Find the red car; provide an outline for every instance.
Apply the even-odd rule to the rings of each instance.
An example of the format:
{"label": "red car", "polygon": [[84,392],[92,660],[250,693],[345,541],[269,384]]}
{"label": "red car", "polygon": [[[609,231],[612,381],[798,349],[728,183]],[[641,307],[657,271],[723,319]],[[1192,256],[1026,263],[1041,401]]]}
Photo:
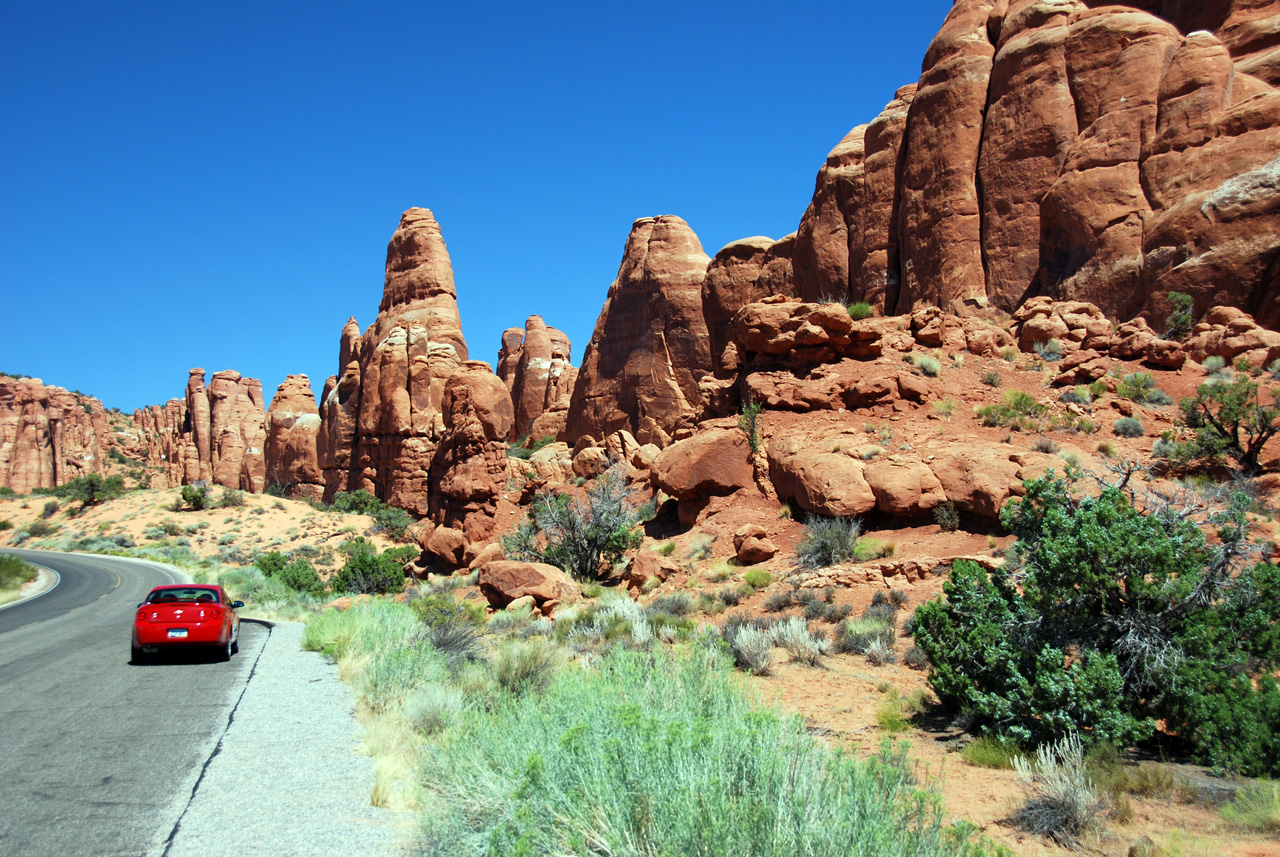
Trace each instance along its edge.
{"label": "red car", "polygon": [[134,663],[143,663],[148,655],[163,647],[182,646],[215,646],[221,660],[229,660],[238,649],[239,617],[234,610],[244,606],[242,601],[232,601],[220,586],[211,584],[180,584],[155,587],[138,607],[135,617],[132,639],[132,658]]}

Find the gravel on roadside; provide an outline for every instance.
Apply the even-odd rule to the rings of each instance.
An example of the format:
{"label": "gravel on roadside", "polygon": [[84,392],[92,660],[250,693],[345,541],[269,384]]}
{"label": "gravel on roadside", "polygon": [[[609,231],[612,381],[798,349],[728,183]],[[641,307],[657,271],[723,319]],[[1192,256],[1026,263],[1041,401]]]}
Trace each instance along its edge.
{"label": "gravel on roadside", "polygon": [[164,857],[208,857],[258,854],[315,857],[405,854],[414,829],[414,814],[376,808],[369,803],[374,781],[373,760],[357,752],[360,728],[352,713],[354,704],[350,689],[338,679],[336,667],[318,654],[301,650],[302,623],[284,622],[273,626],[225,733],[209,761],[166,849]]}

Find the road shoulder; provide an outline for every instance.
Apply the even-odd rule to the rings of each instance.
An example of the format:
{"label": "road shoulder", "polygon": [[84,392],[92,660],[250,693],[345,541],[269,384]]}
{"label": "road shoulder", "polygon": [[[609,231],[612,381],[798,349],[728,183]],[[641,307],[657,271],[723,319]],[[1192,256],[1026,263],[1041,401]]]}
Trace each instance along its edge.
{"label": "road shoulder", "polygon": [[369,803],[375,777],[371,758],[356,753],[360,728],[352,713],[354,702],[349,688],[339,680],[336,667],[317,654],[300,649],[301,623],[279,623],[274,626],[227,730],[213,754],[164,854],[169,857],[260,854],[332,857],[403,854],[413,830],[414,815],[375,808]]}

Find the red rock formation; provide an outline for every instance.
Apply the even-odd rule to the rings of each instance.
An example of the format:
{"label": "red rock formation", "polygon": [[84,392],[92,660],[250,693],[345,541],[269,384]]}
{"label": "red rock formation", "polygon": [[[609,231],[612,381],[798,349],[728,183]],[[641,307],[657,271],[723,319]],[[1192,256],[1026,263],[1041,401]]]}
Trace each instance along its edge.
{"label": "red rock formation", "polygon": [[331,502],[338,491],[347,491],[357,436],[357,423],[359,414],[361,381],[360,362],[361,335],[355,317],[348,320],[341,334],[339,350],[339,375],[327,378],[320,401],[321,426],[317,441],[317,457],[323,478],[325,502]]}
{"label": "red rock formation", "polygon": [[209,431],[213,442],[211,468],[213,482],[226,487],[261,493],[266,487],[266,465],[264,451],[266,436],[266,416],[260,380],[243,377],[235,370],[224,370],[214,374],[209,387],[210,422]]}
{"label": "red rock formation", "polygon": [[538,438],[558,435],[563,431],[578,370],[570,364],[570,341],[565,333],[545,325],[540,315],[528,317],[524,330],[512,328],[504,332],[502,348],[499,354],[499,375],[511,390],[515,413],[512,438],[528,435]]}
{"label": "red rock formation", "polygon": [[714,370],[717,377],[728,377],[738,370],[739,355],[728,334],[729,324],[735,313],[744,306],[770,296],[790,293],[792,281],[792,255],[795,245],[795,236],[789,236],[776,242],[761,235],[732,242],[721,249],[709,263],[702,289],[702,309],[708,333]]}
{"label": "red rock formation", "polygon": [[104,408],[99,400],[57,387],[45,386],[40,379],[29,378],[21,379],[0,374],[0,486],[11,488],[16,493],[25,494],[36,488],[52,488],[90,473],[101,473],[111,438]]}
{"label": "red rock formation", "polygon": [[1197,316],[1214,306],[1233,306],[1252,313],[1263,326],[1280,327],[1280,58],[1275,34],[1280,5],[1276,0],[1194,3],[1166,0],[1119,5],[1071,0],[957,0],[926,55],[918,86],[904,88],[872,125],[855,127],[833,151],[818,174],[813,200],[801,221],[794,254],[795,292],[804,299],[865,300],[885,313],[904,314],[927,305],[964,313],[989,304],[1011,312],[1033,294],[1092,303],[1121,322],[1137,315],[1161,323],[1169,310],[1166,294],[1173,289],[1194,296]]}
{"label": "red rock formation", "polygon": [[[322,458],[328,497],[338,490],[368,489],[388,503],[424,517],[430,504],[426,479],[438,441],[445,428],[442,413],[445,383],[467,361],[467,349],[462,334],[449,255],[434,217],[427,209],[413,208],[405,212],[388,246],[384,292],[379,314],[357,345],[349,335],[351,321],[343,334],[342,375],[326,388],[324,414],[326,419]],[[348,418],[355,413],[354,432]]]}
{"label": "red rock formation", "polygon": [[702,402],[698,381],[712,369],[707,327],[702,314],[702,287],[709,260],[695,234],[681,218],[669,215],[636,220],[630,232],[619,271],[611,286],[580,369],[562,439],[575,440],[585,435],[599,437],[626,428],[640,441],[665,445],[678,428],[690,422]]}
{"label": "red rock formation", "polygon": [[322,499],[323,485],[317,454],[317,440],[321,424],[319,413],[307,375],[289,375],[278,388],[268,413],[265,453],[266,459],[266,476],[268,483],[278,485],[292,498],[318,500]]}
{"label": "red rock formation", "polygon": [[505,385],[484,362],[471,361],[449,378],[444,393],[443,431],[430,463],[429,478],[423,480],[423,489],[429,489],[429,514],[435,523],[458,530],[472,543],[488,540],[492,535],[507,474],[507,443],[514,421],[514,408]]}

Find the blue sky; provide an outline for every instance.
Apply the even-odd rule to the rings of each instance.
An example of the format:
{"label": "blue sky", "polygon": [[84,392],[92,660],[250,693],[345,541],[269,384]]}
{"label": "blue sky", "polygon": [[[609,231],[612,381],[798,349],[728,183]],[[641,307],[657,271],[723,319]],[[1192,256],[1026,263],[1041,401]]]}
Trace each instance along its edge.
{"label": "blue sky", "polygon": [[891,4],[790,4],[188,3],[49,3],[8,0],[0,5],[0,294],[4,321],[0,368],[92,394],[125,411],[181,395],[189,368],[234,369],[262,380],[268,401],[285,374],[307,373],[316,391],[336,368],[339,331],[352,314],[366,328],[377,314],[387,243],[404,208],[421,205],[435,211],[453,260],[464,332],[473,358],[495,362],[501,331],[535,313],[569,334],[579,363],[634,218],[677,213],[691,224],[709,255],[735,238],[758,234],[780,237],[796,228],[825,155],[852,126],[873,119],[899,86],[916,80],[925,49],[951,5],[944,0]]}

